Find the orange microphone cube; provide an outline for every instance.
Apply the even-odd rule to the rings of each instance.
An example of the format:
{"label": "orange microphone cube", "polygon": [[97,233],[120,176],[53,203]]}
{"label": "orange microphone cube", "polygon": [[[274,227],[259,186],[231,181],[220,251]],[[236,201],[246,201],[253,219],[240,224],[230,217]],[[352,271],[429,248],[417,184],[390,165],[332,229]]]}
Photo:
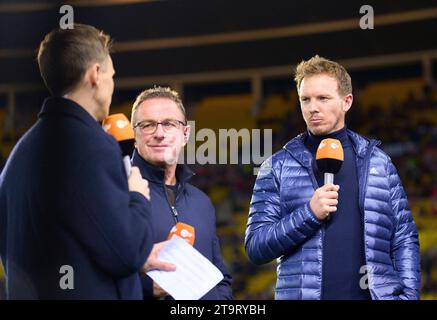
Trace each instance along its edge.
{"label": "orange microphone cube", "polygon": [[106,132],[114,137],[117,141],[121,141],[134,139],[134,133],[133,128],[128,119],[125,115],[120,113],[110,115],[104,120],[102,124],[103,128]]}
{"label": "orange microphone cube", "polygon": [[171,230],[170,232],[167,240],[169,240],[175,236],[178,236],[183,239],[187,241],[190,245],[194,245],[195,238],[195,234],[194,227],[184,223],[178,222]]}
{"label": "orange microphone cube", "polygon": [[328,138],[321,141],[316,153],[316,159],[318,168],[320,172],[336,174],[339,171],[344,160],[343,148],[340,141],[336,139]]}

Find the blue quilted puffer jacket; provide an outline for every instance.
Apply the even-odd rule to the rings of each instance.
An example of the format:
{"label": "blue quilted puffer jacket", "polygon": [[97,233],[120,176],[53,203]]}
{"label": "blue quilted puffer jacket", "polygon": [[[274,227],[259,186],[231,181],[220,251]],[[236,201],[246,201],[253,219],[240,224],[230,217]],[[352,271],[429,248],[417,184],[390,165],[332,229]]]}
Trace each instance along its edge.
{"label": "blue quilted puffer jacket", "polygon": [[[309,206],[309,202],[315,190],[318,186],[312,168],[313,155],[304,147],[304,140],[307,133],[303,133],[290,141],[278,152],[264,162],[257,177],[251,201],[245,240],[246,253],[253,263],[264,264],[278,258],[277,279],[275,294],[275,299],[321,299],[322,278],[324,223],[316,218]],[[367,271],[363,270],[364,284],[368,283],[372,299],[420,299],[420,260],[418,234],[408,206],[406,195],[396,170],[388,155],[378,148],[379,141],[367,139],[353,132],[348,130],[356,155],[359,184],[359,205],[363,216],[364,226],[365,255]]]}

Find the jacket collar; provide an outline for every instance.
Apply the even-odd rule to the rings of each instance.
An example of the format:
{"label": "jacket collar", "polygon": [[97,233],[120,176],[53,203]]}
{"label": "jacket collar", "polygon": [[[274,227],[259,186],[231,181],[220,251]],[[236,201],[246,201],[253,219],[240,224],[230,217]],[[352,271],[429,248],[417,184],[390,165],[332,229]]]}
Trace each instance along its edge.
{"label": "jacket collar", "polygon": [[[165,183],[164,182],[164,176],[165,172],[163,168],[157,167],[149,163],[140,156],[136,149],[135,149],[132,156],[132,164],[140,169],[142,176],[150,182],[161,184]],[[182,164],[178,164],[176,171],[176,178],[177,182],[184,186],[193,175],[194,177],[194,172],[187,166]]]}
{"label": "jacket collar", "polygon": [[89,126],[98,130],[104,132],[99,122],[98,122],[81,106],[72,100],[60,97],[50,97],[45,99],[41,110],[37,117],[44,118],[45,116],[56,115],[62,115],[67,116],[74,117],[78,119],[82,122]]}
{"label": "jacket collar", "polygon": [[283,148],[291,154],[302,166],[307,167],[307,168],[311,166],[312,156],[309,150],[305,147],[304,142],[308,133],[306,132],[305,132],[300,134],[288,142]]}
{"label": "jacket collar", "polygon": [[381,145],[381,141],[375,139],[371,139],[364,137],[360,135],[355,132],[348,129],[347,132],[350,139],[354,148],[354,150],[358,157],[363,158],[365,158],[367,152],[369,148],[374,148],[372,147],[377,146]]}
{"label": "jacket collar", "polygon": [[[299,163],[305,167],[310,167],[312,160],[312,156],[309,150],[305,147],[304,142],[309,132],[305,132],[300,134],[296,137],[289,141],[283,148],[291,154]],[[362,136],[348,129],[347,128],[347,133],[352,143],[354,150],[358,157],[363,158],[366,156],[366,153],[369,146],[373,147],[381,144],[380,140],[369,139]]]}

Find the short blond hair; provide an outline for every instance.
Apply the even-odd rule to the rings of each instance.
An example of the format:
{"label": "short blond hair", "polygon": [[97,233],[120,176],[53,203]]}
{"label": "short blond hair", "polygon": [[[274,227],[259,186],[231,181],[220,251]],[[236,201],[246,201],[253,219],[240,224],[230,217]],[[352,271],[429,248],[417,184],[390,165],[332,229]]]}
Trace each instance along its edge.
{"label": "short blond hair", "polygon": [[134,127],[136,124],[136,113],[139,106],[142,102],[155,98],[166,98],[171,100],[176,103],[176,104],[182,113],[184,118],[184,122],[187,122],[186,116],[186,112],[182,102],[177,92],[168,87],[155,86],[155,87],[147,89],[141,92],[137,97],[133,105],[131,113],[131,122]]}
{"label": "short blond hair", "polygon": [[303,61],[297,65],[294,79],[297,85],[297,89],[299,93],[299,91],[302,80],[306,77],[309,77],[314,75],[325,74],[331,76],[337,80],[338,86],[338,91],[340,95],[344,96],[352,93],[352,84],[351,77],[343,66],[338,63],[316,55],[307,61]]}

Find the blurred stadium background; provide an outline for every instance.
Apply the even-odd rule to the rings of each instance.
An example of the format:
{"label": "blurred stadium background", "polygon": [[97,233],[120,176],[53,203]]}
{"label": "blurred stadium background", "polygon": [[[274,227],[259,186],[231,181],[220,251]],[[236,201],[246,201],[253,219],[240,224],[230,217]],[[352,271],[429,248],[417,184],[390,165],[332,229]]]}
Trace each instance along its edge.
{"label": "blurred stadium background", "polygon": [[[124,112],[129,118],[131,105],[136,95],[145,88],[155,85],[168,85],[181,93],[190,119],[196,121],[196,128],[273,129],[273,152],[279,150],[289,139],[305,129],[292,77],[293,65],[316,54],[339,61],[347,67],[353,79],[355,100],[347,121],[349,127],[358,132],[382,140],[382,148],[392,156],[406,189],[420,236],[422,263],[422,299],[437,299],[437,186],[436,182],[437,150],[437,37],[437,2],[421,0],[411,1],[334,1],[276,1],[242,0],[174,1],[134,0],[22,1],[0,0],[0,171],[17,140],[35,121],[43,99],[48,95],[40,78],[35,58],[36,49],[44,35],[59,24],[61,4],[73,5],[75,22],[92,24],[113,36],[116,42],[113,58],[116,71],[116,86],[111,113]],[[275,280],[275,262],[262,266],[254,266],[246,258],[243,245],[249,203],[254,182],[253,165],[210,165],[192,165],[197,174],[193,183],[209,194],[216,207],[218,229],[224,257],[234,277],[234,291],[236,299],[272,299]],[[361,5],[372,5],[375,16],[374,30],[362,30],[359,26]],[[4,274],[0,267],[0,299],[4,298]]]}

